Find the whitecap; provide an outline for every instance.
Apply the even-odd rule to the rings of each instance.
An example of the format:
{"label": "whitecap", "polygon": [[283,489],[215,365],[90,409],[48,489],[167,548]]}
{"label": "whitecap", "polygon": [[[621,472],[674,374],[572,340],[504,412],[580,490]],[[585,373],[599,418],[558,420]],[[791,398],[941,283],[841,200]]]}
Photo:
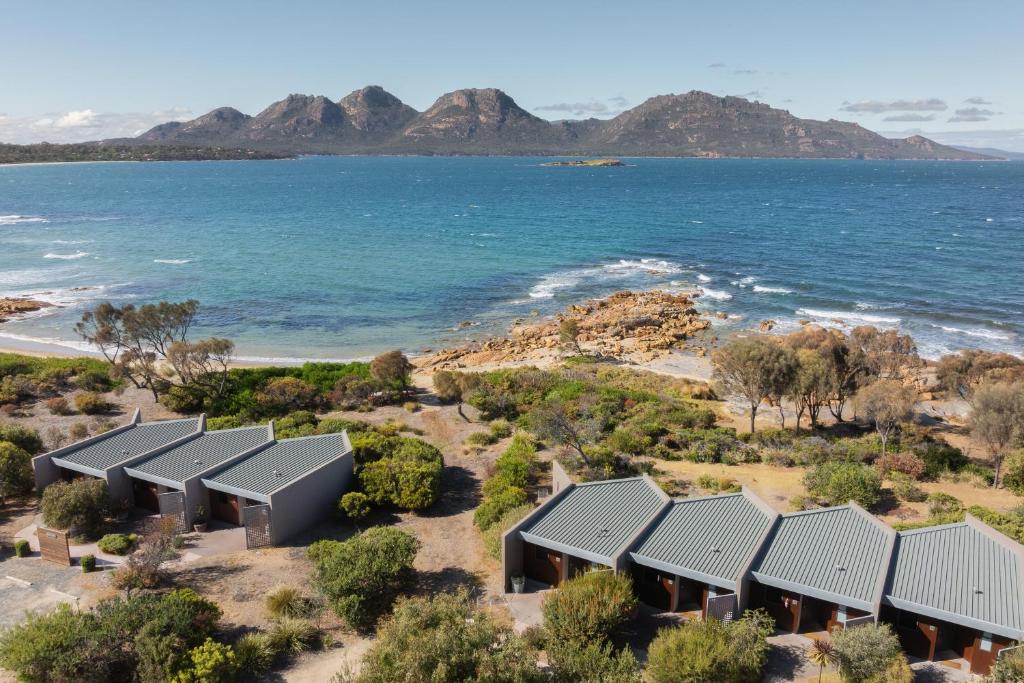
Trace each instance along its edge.
{"label": "whitecap", "polygon": [[992,218],[986,218],[985,221],[988,222],[994,222],[994,219]]}
{"label": "whitecap", "polygon": [[729,300],[733,298],[732,295],[724,291],[701,287],[700,290],[702,296],[717,300]]}
{"label": "whitecap", "polygon": [[532,299],[546,299],[553,298],[558,290],[576,287],[587,281],[597,282],[636,279],[639,275],[647,278],[682,273],[684,268],[675,263],[659,259],[645,258],[637,260],[623,259],[616,262],[593,267],[586,267],[552,273],[541,277],[540,281],[530,289],[528,296]]}
{"label": "whitecap", "polygon": [[783,294],[791,294],[792,290],[784,288],[778,287],[771,287],[756,285],[752,288],[755,293]]}
{"label": "whitecap", "polygon": [[703,224],[703,221],[697,220],[690,220],[689,222],[692,224]]}
{"label": "whitecap", "polygon": [[89,252],[78,251],[73,254],[60,254],[51,252],[44,254],[43,258],[48,259],[70,260],[79,259],[89,255]]}
{"label": "whitecap", "polygon": [[870,323],[883,324],[899,324],[902,319],[894,317],[889,317],[844,311],[834,311],[802,308],[796,311],[796,314],[814,318],[833,320],[853,320]]}
{"label": "whitecap", "polygon": [[74,245],[90,243],[94,240],[52,240],[51,243],[53,244]]}
{"label": "whitecap", "polygon": [[50,222],[46,218],[38,216],[6,215],[0,215],[0,225],[13,225],[25,223],[45,223]]}
{"label": "whitecap", "polygon": [[154,263],[168,264],[173,265],[181,265],[191,263],[193,259],[154,259]]}
{"label": "whitecap", "polygon": [[712,278],[704,274],[698,274],[698,280],[703,283],[711,282]]}
{"label": "whitecap", "polygon": [[664,260],[647,258],[636,260],[621,259],[616,263],[604,265],[602,268],[608,271],[615,272],[638,272],[660,274],[673,274],[682,272],[683,269],[677,264]]}
{"label": "whitecap", "polygon": [[967,329],[950,326],[932,324],[932,326],[941,329],[946,332],[965,335],[973,337],[992,340],[1007,341],[1012,338],[1010,335],[1002,334],[982,328],[975,328]]}

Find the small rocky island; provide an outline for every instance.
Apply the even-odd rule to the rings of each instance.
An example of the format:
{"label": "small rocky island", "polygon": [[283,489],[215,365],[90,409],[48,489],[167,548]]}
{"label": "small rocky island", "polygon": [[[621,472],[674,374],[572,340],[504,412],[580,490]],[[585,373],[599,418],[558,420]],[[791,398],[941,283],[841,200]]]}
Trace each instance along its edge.
{"label": "small rocky island", "polygon": [[567,166],[580,167],[599,167],[622,166],[626,165],[621,160],[615,159],[584,159],[580,160],[571,160],[547,162],[540,165],[547,167]]}

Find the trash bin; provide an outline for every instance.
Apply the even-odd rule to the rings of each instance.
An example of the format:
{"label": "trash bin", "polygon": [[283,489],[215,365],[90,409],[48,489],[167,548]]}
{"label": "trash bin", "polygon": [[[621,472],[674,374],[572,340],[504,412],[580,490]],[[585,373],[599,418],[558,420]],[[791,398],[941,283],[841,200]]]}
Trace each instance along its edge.
{"label": "trash bin", "polygon": [[512,576],[511,581],[514,594],[521,594],[524,592],[525,584],[525,576]]}

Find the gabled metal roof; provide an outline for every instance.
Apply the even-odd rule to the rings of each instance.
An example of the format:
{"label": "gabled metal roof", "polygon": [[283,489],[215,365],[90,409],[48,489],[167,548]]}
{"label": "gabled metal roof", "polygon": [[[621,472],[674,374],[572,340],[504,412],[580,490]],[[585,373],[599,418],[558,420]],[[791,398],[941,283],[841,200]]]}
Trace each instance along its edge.
{"label": "gabled metal roof", "polygon": [[51,456],[58,465],[66,464],[72,468],[77,466],[101,472],[133,457],[153,451],[196,432],[200,427],[201,418],[187,418],[183,419],[133,424],[124,430],[112,432],[108,437],[90,441],[77,449],[74,444],[59,450]]}
{"label": "gabled metal roof", "polygon": [[519,533],[525,541],[592,561],[610,565],[616,554],[652,521],[655,516],[668,502],[667,496],[649,478],[633,478],[578,484],[548,510]]}
{"label": "gabled metal roof", "polygon": [[1016,639],[1024,639],[1024,553],[1019,545],[970,517],[967,522],[905,531],[898,534],[894,569],[886,590],[885,601],[897,608]]}
{"label": "gabled metal roof", "polygon": [[767,533],[778,516],[745,493],[675,500],[631,553],[631,557],[636,563],[733,590],[752,557],[761,548]]}
{"label": "gabled metal roof", "polygon": [[154,480],[158,483],[182,485],[184,481],[205,472],[234,457],[272,440],[267,426],[262,425],[209,432],[125,468],[127,474],[145,479]]}
{"label": "gabled metal roof", "polygon": [[300,437],[276,441],[266,448],[229,465],[213,474],[202,478],[202,482],[210,488],[245,496],[255,500],[268,500],[270,494],[352,450],[347,435],[342,432],[328,435]]}
{"label": "gabled metal roof", "polygon": [[852,503],[848,505],[782,515],[759,560],[753,565],[752,576],[760,583],[871,612],[876,611],[890,560],[896,533]]}

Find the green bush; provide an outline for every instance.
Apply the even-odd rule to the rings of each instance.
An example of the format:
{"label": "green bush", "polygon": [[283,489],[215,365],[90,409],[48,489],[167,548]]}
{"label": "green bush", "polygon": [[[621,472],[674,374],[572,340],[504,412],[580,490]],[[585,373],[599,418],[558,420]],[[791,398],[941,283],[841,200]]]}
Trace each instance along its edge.
{"label": "green bush", "polygon": [[920,479],[924,473],[926,468],[925,462],[913,452],[894,452],[878,457],[873,464],[883,477],[892,472],[897,472],[906,475],[912,479]]}
{"label": "green bush", "polygon": [[103,552],[116,555],[126,555],[130,553],[135,544],[134,534],[130,535],[119,533],[105,534],[97,543],[97,547]]}
{"label": "green bush", "polygon": [[370,503],[369,499],[365,494],[358,492],[348,492],[341,497],[339,501],[339,509],[347,516],[355,521],[363,518],[370,513]]}
{"label": "green bush", "polygon": [[312,580],[314,584],[324,595],[335,612],[352,627],[362,629],[373,625],[381,615],[389,609],[396,597],[413,586],[415,575],[412,565],[419,547],[418,541],[411,533],[391,527],[376,527],[343,542],[328,540],[318,541],[309,547],[308,554],[314,565]]}
{"label": "green bush", "polygon": [[529,499],[526,490],[505,484],[500,491],[486,497],[474,513],[474,524],[482,531],[489,529],[509,510],[523,506]]}
{"label": "green bush", "polygon": [[234,645],[235,660],[240,672],[255,677],[270,669],[275,659],[279,653],[274,649],[268,634],[256,632],[243,635]]}
{"label": "green bush", "polygon": [[465,591],[453,594],[444,593],[401,600],[396,606],[393,615],[382,624],[375,639],[365,654],[353,683],[379,683],[445,681],[485,681],[489,683],[539,683],[548,680],[536,665],[537,655],[523,639],[488,613],[475,608]]}
{"label": "green bush", "polygon": [[274,620],[267,632],[269,645],[274,652],[296,655],[310,649],[316,645],[320,636],[318,629],[311,623],[303,619],[292,616],[284,616]]}
{"label": "green bush", "polygon": [[907,502],[922,502],[927,499],[927,495],[921,488],[917,486],[912,478],[906,474],[901,472],[894,471],[889,473],[889,478],[892,484],[893,492],[899,500]]}
{"label": "green bush", "polygon": [[618,649],[608,642],[551,641],[547,645],[546,652],[556,681],[568,681],[584,683],[638,683],[642,680],[639,665],[629,648]]}
{"label": "green bush", "polygon": [[535,508],[532,504],[527,503],[523,505],[507,510],[481,534],[485,549],[492,558],[500,561],[502,550],[502,536],[513,526],[521,520]]}
{"label": "green bush", "polygon": [[279,586],[266,595],[264,602],[267,614],[273,618],[287,617],[292,618],[302,617],[308,615],[310,599],[298,588],[293,586]]}
{"label": "green bush", "polygon": [[208,417],[206,423],[207,431],[213,431],[227,429],[232,429],[244,426],[245,422],[237,415],[229,415],[218,417]]}
{"label": "green bush", "polygon": [[259,409],[260,414],[269,416],[282,415],[296,411],[314,410],[322,404],[323,400],[322,393],[314,386],[295,377],[279,377],[270,380],[260,389],[253,396],[256,405]]}
{"label": "green bush", "polygon": [[[402,509],[415,510],[424,509],[434,504],[440,492],[440,481],[443,470],[443,460],[439,450],[421,440],[408,437],[387,437],[378,434],[374,437],[358,439],[360,444],[356,457],[357,461],[362,457],[364,464],[359,473],[361,487],[369,499],[377,505],[392,504]],[[354,451],[357,445],[353,442]]]}
{"label": "green bush", "polygon": [[558,641],[572,641],[577,643],[606,642],[616,637],[620,628],[625,624],[638,604],[634,594],[631,580],[625,574],[608,571],[597,571],[583,574],[561,584],[558,590],[547,594],[542,603],[544,624],[552,639]]}
{"label": "green bush", "polygon": [[929,443],[920,447],[915,448],[915,452],[925,465],[923,477],[932,480],[936,479],[945,472],[958,472],[971,462],[961,450],[942,443]]}
{"label": "green bush", "polygon": [[96,559],[94,555],[90,554],[85,554],[80,559],[80,565],[83,573],[90,573],[94,571],[96,566]]}
{"label": "green bush", "polygon": [[963,504],[955,497],[949,494],[942,492],[933,492],[927,496],[929,514],[933,516],[960,513],[963,509]]}
{"label": "green bush", "polygon": [[1012,452],[1005,457],[1003,468],[1002,484],[1009,490],[1019,496],[1024,495],[1024,449],[1020,449]]}
{"label": "green bush", "polygon": [[86,415],[100,415],[109,413],[113,410],[114,405],[103,398],[101,394],[94,392],[83,392],[74,397],[75,408],[80,412]]}
{"label": "green bush", "polygon": [[21,496],[29,494],[32,490],[34,485],[34,476],[31,463],[32,457],[27,451],[10,442],[0,441],[0,502],[10,496]]}
{"label": "green bush", "polygon": [[10,424],[8,425],[0,425],[0,442],[7,442],[11,443],[32,455],[40,453],[44,447],[43,441],[36,430],[18,425]]}
{"label": "green bush", "polygon": [[809,492],[827,505],[842,505],[852,500],[866,509],[872,508],[879,501],[881,490],[881,480],[876,471],[868,466],[850,462],[839,462],[833,461],[817,465],[804,476],[804,484]]}
{"label": "green bush", "polygon": [[105,480],[88,477],[69,482],[58,481],[49,485],[44,489],[41,502],[41,508],[44,524],[49,527],[64,530],[69,530],[74,534],[95,535],[103,528],[109,509],[109,496]]}
{"label": "green bush", "polygon": [[228,683],[234,680],[238,670],[234,652],[231,646],[207,639],[205,643],[189,651],[190,666],[182,671],[179,671],[176,677],[172,679],[171,683]]}
{"label": "green bush", "polygon": [[733,622],[724,622],[714,619],[688,621],[680,626],[661,629],[649,648],[646,676],[651,683],[681,683],[695,681],[714,681],[724,683],[754,683],[760,680],[768,650],[767,636],[771,634],[771,620],[763,613],[754,612]]}
{"label": "green bush", "polygon": [[31,552],[29,541],[25,539],[17,539],[14,544],[14,549],[16,557],[22,558],[30,556]]}
{"label": "green bush", "polygon": [[899,640],[887,624],[868,624],[855,628],[839,630],[833,633],[832,642],[843,679],[852,683],[864,683],[877,680],[891,667],[895,659],[904,657]]}
{"label": "green bush", "polygon": [[478,432],[473,432],[466,437],[466,443],[477,446],[484,446],[491,445],[497,442],[498,438],[489,431],[482,431]]}
{"label": "green bush", "polygon": [[110,661],[103,656],[105,641],[96,625],[95,617],[91,613],[72,610],[68,604],[62,602],[54,611],[47,613],[26,613],[24,620],[0,634],[0,667],[17,674],[20,680],[40,683],[66,681],[93,683],[105,683],[110,680]]}
{"label": "green bush", "polygon": [[1005,656],[998,658],[993,666],[987,679],[988,683],[1019,683],[1024,680],[1024,653],[1020,650],[1014,650]]}

